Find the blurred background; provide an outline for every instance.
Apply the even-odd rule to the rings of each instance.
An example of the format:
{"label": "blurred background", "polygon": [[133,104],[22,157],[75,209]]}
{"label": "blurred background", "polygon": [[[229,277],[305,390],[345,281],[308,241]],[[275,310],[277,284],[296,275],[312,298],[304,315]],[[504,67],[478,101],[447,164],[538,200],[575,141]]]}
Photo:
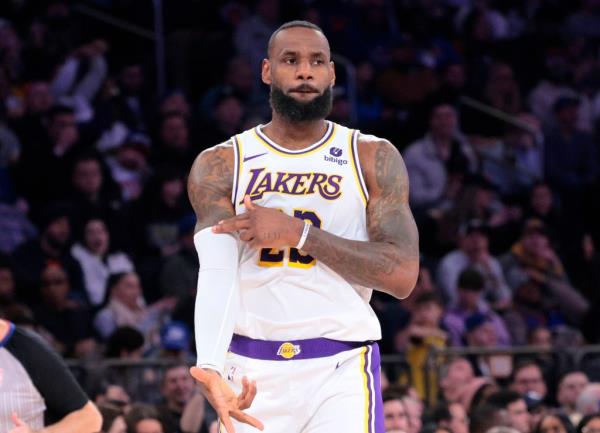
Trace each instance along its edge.
{"label": "blurred background", "polygon": [[[376,292],[371,302],[383,325],[382,353],[388,431],[484,432],[493,427],[529,432],[557,429],[572,433],[582,417],[600,411],[600,360],[600,0],[88,0],[2,0],[0,7],[0,316],[35,330],[63,355],[91,396],[115,419],[135,401],[154,405],[166,431],[207,432],[215,416],[196,391],[185,366],[194,362],[193,313],[198,263],[192,239],[195,218],[186,196],[186,177],[197,153],[270,119],[267,87],[260,82],[259,69],[270,34],[285,21],[302,18],[321,26],[330,42],[338,76],[330,120],[391,140],[404,156],[411,185],[411,205],[421,233],[422,268],[415,292],[403,302]],[[589,417],[577,428],[584,433],[599,433],[600,418]]]}

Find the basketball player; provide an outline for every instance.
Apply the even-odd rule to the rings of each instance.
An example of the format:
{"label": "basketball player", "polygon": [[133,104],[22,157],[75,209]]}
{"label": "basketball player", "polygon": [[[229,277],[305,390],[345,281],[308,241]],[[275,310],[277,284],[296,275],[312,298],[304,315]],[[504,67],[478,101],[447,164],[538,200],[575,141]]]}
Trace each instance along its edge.
{"label": "basketball player", "polygon": [[307,22],[295,21],[282,25],[269,40],[268,57],[262,64],[262,81],[271,87],[272,120],[202,153],[193,164],[187,189],[198,219],[194,238],[200,262],[195,324],[198,359],[190,373],[198,380],[228,433],[254,432],[257,428],[269,433],[384,432],[379,379],[379,351],[375,341],[381,338],[379,322],[368,304],[373,288],[402,299],[410,294],[418,275],[418,234],[408,204],[408,181],[405,167],[398,151],[387,141],[324,120],[331,109],[331,90],[336,79],[328,42],[320,28]]}

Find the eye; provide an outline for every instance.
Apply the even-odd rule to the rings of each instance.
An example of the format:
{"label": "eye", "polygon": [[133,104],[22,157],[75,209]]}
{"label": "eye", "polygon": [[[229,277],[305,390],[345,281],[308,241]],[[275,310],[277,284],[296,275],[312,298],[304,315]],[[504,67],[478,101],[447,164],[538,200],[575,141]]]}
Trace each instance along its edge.
{"label": "eye", "polygon": [[323,59],[316,59],[312,62],[316,65],[323,65],[325,63]]}
{"label": "eye", "polygon": [[289,64],[294,64],[296,63],[296,59],[291,57],[284,59],[284,63]]}

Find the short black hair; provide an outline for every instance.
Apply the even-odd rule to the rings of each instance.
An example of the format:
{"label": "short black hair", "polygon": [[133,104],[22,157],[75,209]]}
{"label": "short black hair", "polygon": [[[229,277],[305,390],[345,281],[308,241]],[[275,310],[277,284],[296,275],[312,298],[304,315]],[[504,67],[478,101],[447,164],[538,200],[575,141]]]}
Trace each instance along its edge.
{"label": "short black hair", "polygon": [[511,383],[514,383],[516,376],[519,372],[525,368],[532,366],[537,367],[541,372],[543,378],[543,372],[541,367],[538,362],[534,359],[530,358],[524,358],[517,362],[513,368],[509,378]]}
{"label": "short black hair", "polygon": [[457,288],[472,291],[480,291],[484,290],[485,282],[481,272],[474,268],[467,268],[460,273],[458,279]]}
{"label": "short black hair", "polygon": [[445,402],[441,402],[436,405],[431,411],[430,415],[431,419],[435,424],[439,425],[440,422],[445,421],[451,421],[452,417],[449,407],[449,404]]}
{"label": "short black hair", "polygon": [[489,396],[486,401],[487,404],[501,409],[507,409],[509,405],[513,403],[523,399],[522,395],[516,391],[512,390],[501,390]]}
{"label": "short black hair", "polygon": [[307,21],[303,20],[294,20],[282,24],[279,28],[274,31],[269,39],[267,49],[267,57],[270,52],[274,40],[277,34],[282,31],[287,29],[299,27],[311,29],[315,30],[319,32],[324,35],[323,30],[317,25]]}

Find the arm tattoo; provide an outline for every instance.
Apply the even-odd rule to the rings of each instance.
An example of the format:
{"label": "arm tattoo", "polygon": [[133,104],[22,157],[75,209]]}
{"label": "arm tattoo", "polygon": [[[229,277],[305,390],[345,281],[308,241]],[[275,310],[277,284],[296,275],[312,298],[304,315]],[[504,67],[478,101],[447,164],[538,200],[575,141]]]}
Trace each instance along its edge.
{"label": "arm tattoo", "polygon": [[230,217],[235,214],[231,200],[231,192],[233,177],[233,168],[234,160],[232,142],[227,142],[222,145],[216,146],[203,152],[198,156],[191,169],[188,181],[188,193],[189,199],[196,213],[197,219],[196,232],[204,228],[212,226],[219,221]]}
{"label": "arm tattoo", "polygon": [[[377,289],[404,297],[412,289],[418,268],[419,253],[418,246],[418,234],[415,223],[408,205],[408,179],[406,169],[399,153],[389,142],[380,140],[362,143],[369,148],[364,154],[363,166],[370,196],[367,208],[367,227],[369,235],[369,242],[347,240],[313,227],[302,250],[320,260],[350,282]],[[405,288],[398,288],[397,284],[404,284]]]}

